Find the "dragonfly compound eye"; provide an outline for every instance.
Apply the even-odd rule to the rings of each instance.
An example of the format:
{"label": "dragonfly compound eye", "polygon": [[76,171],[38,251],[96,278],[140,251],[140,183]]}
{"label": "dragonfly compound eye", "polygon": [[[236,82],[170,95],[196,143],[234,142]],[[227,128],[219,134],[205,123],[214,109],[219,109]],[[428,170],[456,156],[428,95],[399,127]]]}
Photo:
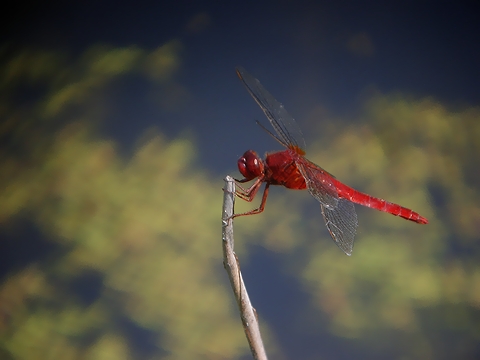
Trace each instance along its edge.
{"label": "dragonfly compound eye", "polygon": [[259,176],[263,173],[264,169],[264,165],[262,161],[254,150],[249,150],[244,153],[242,157],[239,158],[238,163],[238,168],[240,172],[246,179],[250,180],[255,178]]}

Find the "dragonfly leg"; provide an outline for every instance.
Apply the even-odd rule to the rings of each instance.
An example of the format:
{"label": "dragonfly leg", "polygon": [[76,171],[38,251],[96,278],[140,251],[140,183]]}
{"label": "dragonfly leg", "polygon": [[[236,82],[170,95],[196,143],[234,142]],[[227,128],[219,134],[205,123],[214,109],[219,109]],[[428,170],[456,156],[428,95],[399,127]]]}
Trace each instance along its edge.
{"label": "dragonfly leg", "polygon": [[[264,191],[261,202],[259,207],[244,213],[236,214],[232,215],[232,219],[236,217],[250,215],[258,214],[264,211],[265,206],[268,195],[270,185],[267,181]],[[247,201],[251,202],[260,188],[262,182],[261,181],[257,183],[258,179],[244,194],[240,195],[237,192],[237,196]]]}
{"label": "dragonfly leg", "polygon": [[248,188],[246,189],[239,184],[237,183],[241,183],[248,181],[250,181],[246,179],[240,180],[236,180],[237,184],[236,195],[246,201],[251,202],[255,197],[262,184],[263,178],[257,178],[253,184]]}

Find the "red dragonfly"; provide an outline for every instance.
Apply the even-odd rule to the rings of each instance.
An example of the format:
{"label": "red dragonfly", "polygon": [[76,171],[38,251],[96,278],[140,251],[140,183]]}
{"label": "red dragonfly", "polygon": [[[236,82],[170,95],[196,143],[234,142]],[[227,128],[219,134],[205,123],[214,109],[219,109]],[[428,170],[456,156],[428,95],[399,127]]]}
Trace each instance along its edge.
{"label": "red dragonfly", "polygon": [[244,179],[235,181],[243,183],[256,179],[247,190],[241,186],[236,191],[236,195],[245,200],[251,202],[261,187],[262,183],[266,184],[261,202],[259,207],[246,213],[236,214],[232,217],[256,214],[263,212],[266,202],[270,185],[282,185],[290,189],[307,189],[314,198],[319,201],[324,219],[331,236],[335,242],[347,255],[351,255],[358,222],[354,206],[355,203],[389,213],[420,224],[427,224],[428,220],[412,210],[360,192],[342,183],[331,174],[305,158],[305,143],[300,130],[294,119],[276,99],[263,87],[259,81],[242,68],[237,68],[236,73],[242,81],[250,94],[261,108],[276,132],[276,136],[257,121],[260,126],[284,146],[286,150],[266,154],[265,160],[261,159],[255,151],[251,150],[246,151],[238,161],[238,168]]}

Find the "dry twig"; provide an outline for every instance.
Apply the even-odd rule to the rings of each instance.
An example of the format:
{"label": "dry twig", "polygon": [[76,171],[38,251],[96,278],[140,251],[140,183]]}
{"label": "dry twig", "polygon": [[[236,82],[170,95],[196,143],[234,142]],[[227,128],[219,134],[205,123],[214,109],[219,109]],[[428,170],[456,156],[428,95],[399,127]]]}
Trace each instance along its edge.
{"label": "dry twig", "polygon": [[231,217],[233,213],[235,194],[235,180],[228,175],[225,180],[224,196],[222,218],[222,242],[224,262],[224,266],[228,274],[232,288],[238,304],[241,318],[246,336],[254,359],[259,360],[267,360],[267,356],[264,347],[259,327],[258,320],[255,309],[252,307],[240,270],[238,258],[234,252],[233,221]]}

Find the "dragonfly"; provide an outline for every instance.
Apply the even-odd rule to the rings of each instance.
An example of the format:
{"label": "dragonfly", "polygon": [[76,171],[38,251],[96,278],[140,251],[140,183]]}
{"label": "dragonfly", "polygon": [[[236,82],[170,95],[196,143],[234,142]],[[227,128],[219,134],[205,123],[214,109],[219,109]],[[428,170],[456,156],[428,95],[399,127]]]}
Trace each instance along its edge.
{"label": "dragonfly", "polygon": [[[428,220],[416,212],[407,208],[361,192],[345,185],[324,169],[305,158],[305,142],[302,134],[295,120],[275,98],[261,85],[260,81],[251,75],[241,67],[236,67],[236,73],[250,94],[263,111],[274,130],[275,134],[258,122],[261,127],[286,148],[286,150],[267,153],[263,161],[254,150],[248,150],[238,159],[237,166],[244,179],[235,179],[237,183],[236,196],[249,202],[253,200],[264,182],[265,186],[259,207],[244,213],[234,214],[232,218],[249,215],[258,214],[264,211],[270,185],[279,185],[290,189],[307,190],[320,204],[322,214],[327,228],[336,245],[346,254],[350,256],[353,250],[354,240],[358,224],[354,203],[382,211],[421,224],[428,224]],[[244,188],[241,184],[255,180],[250,187]]]}

